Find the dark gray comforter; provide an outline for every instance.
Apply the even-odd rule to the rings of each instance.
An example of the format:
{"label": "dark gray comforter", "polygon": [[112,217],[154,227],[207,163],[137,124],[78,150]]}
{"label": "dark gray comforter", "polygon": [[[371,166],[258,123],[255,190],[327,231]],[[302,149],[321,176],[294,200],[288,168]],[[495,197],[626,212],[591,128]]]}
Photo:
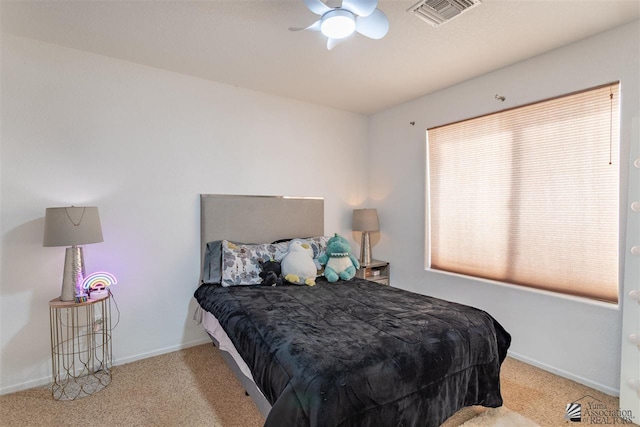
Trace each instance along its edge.
{"label": "dark gray comforter", "polygon": [[256,383],[273,407],[264,425],[270,427],[297,426],[437,426],[462,407],[473,405],[496,407],[502,404],[499,381],[499,371],[510,343],[510,335],[487,313],[474,308],[358,279],[347,282],[328,283],[320,279],[315,287],[289,285],[277,287],[241,286],[224,288],[216,285],[202,285],[194,295],[202,307],[216,316],[252,372]]}

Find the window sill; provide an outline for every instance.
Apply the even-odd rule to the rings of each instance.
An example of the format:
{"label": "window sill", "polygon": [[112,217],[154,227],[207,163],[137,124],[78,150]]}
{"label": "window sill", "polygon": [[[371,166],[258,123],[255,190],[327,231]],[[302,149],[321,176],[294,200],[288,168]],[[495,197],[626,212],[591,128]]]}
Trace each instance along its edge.
{"label": "window sill", "polygon": [[[424,268],[426,272],[461,278],[471,281],[475,281],[507,288],[513,290],[548,296],[554,298],[558,298],[573,302],[589,305],[611,310],[619,311],[621,310],[620,303],[615,304],[602,301],[594,300],[587,298],[570,295],[539,289],[503,282],[456,273],[428,268]],[[619,302],[621,297],[619,294]]]}

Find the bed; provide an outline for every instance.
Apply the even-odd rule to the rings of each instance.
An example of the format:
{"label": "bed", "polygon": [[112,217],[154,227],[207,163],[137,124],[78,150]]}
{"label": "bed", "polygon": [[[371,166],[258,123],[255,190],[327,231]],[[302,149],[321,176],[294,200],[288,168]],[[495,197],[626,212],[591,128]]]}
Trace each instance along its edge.
{"label": "bed", "polygon": [[202,277],[194,296],[199,304],[202,324],[266,419],[265,426],[437,426],[460,409],[469,405],[502,406],[499,375],[511,338],[497,321],[481,310],[361,279],[331,283],[319,278],[315,286],[223,286],[211,279],[210,268],[220,255],[212,250],[222,244],[223,261],[230,257],[228,243],[265,243],[268,251],[275,251],[281,239],[318,237],[315,241],[320,247],[324,230],[324,204],[322,199],[254,196],[201,195]]}

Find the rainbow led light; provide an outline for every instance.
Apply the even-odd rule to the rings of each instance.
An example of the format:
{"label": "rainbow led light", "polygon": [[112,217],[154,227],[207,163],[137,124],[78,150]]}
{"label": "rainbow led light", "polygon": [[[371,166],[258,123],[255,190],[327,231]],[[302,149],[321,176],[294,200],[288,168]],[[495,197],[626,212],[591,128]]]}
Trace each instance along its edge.
{"label": "rainbow led light", "polygon": [[83,288],[89,292],[103,290],[109,286],[117,283],[116,278],[111,274],[107,272],[96,272],[89,275],[84,279],[83,284]]}

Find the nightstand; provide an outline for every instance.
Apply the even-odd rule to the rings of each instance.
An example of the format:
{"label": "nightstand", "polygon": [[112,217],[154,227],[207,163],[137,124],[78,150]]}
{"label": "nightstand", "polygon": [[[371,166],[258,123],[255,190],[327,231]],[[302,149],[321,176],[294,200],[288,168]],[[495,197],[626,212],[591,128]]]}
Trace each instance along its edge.
{"label": "nightstand", "polygon": [[92,395],[106,387],[111,381],[112,354],[111,349],[111,308],[110,304],[111,296],[105,298],[78,303],[61,301],[57,298],[49,301],[50,315],[52,370],[53,376],[52,393],[55,400],[71,400]]}
{"label": "nightstand", "polygon": [[385,285],[389,285],[390,269],[389,263],[385,261],[377,260],[373,260],[369,265],[361,265],[359,269],[357,269],[356,273],[356,277],[369,280],[378,283]]}

